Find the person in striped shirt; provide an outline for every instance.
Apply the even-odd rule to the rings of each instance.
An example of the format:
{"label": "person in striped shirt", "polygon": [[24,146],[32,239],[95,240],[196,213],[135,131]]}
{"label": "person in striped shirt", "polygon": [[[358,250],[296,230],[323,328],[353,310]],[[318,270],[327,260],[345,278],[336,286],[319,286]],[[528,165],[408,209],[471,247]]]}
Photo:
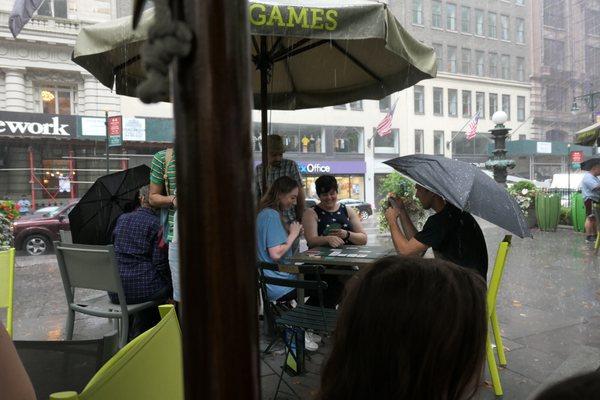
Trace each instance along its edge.
{"label": "person in striped shirt", "polygon": [[175,233],[175,223],[177,206],[176,189],[176,163],[174,149],[167,149],[158,152],[155,154],[152,162],[150,180],[150,192],[149,199],[150,205],[156,208],[168,209],[168,227],[167,232],[163,232],[163,239],[169,244],[168,257],[172,280],[173,288],[173,298],[177,304],[180,300],[179,261],[179,252],[178,243],[174,241]]}

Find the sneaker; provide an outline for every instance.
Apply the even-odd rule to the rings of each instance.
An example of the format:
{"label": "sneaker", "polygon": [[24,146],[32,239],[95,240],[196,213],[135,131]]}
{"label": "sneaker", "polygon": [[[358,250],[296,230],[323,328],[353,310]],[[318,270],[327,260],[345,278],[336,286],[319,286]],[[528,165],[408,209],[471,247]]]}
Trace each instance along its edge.
{"label": "sneaker", "polygon": [[322,340],[321,336],[317,334],[312,332],[306,331],[305,334],[305,338],[306,338],[310,341],[314,342],[314,343],[318,344],[322,342]]}
{"label": "sneaker", "polygon": [[592,235],[588,235],[586,238],[586,242],[589,243],[595,243],[596,237]]}
{"label": "sneaker", "polygon": [[305,349],[312,352],[317,351],[319,347],[318,344],[312,341],[307,337],[309,336],[305,336]]}

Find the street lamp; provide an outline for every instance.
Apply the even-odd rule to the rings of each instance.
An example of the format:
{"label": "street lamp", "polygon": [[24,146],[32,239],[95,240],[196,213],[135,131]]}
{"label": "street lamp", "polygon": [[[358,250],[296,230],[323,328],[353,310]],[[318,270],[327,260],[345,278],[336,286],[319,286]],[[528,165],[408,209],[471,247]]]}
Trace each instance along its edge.
{"label": "street lamp", "polygon": [[586,104],[588,108],[591,112],[592,118],[592,122],[595,122],[595,117],[594,112],[600,98],[600,92],[594,92],[574,97],[571,109],[571,113],[574,114],[578,113],[581,110],[576,100],[583,100]]}
{"label": "street lamp", "polygon": [[500,110],[494,113],[491,120],[496,124],[494,128],[490,130],[491,135],[494,140],[494,148],[492,158],[485,163],[486,169],[493,170],[494,180],[500,184],[506,187],[507,174],[507,170],[513,168],[517,165],[514,160],[506,159],[506,139],[510,130],[503,125],[509,119],[505,112]]}

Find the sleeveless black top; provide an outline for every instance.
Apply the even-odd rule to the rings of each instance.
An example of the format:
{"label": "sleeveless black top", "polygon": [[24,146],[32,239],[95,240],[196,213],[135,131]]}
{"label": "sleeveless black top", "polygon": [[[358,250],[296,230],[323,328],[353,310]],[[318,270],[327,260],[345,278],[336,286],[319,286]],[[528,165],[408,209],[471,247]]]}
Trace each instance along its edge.
{"label": "sleeveless black top", "polygon": [[[317,231],[319,236],[325,236],[324,233],[327,227],[329,227],[331,223],[336,223],[340,225],[342,229],[353,232],[353,227],[351,222],[345,205],[343,204],[339,204],[339,210],[332,212],[326,211],[317,205],[313,206],[313,208],[317,215],[318,228]],[[348,240],[344,240],[345,244],[351,243]]]}

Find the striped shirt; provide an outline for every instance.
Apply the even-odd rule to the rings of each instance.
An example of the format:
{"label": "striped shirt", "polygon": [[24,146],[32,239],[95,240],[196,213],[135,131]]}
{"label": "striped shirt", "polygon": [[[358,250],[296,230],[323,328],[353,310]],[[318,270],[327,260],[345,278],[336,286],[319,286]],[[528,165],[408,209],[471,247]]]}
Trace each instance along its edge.
{"label": "striped shirt", "polygon": [[[268,166],[267,171],[267,182],[266,188],[268,189],[274,181],[283,176],[287,176],[297,181],[301,189],[303,186],[302,175],[300,174],[298,166],[295,161],[287,159],[282,159],[279,167]],[[258,203],[264,194],[262,191],[263,176],[262,175],[263,165],[261,164],[256,167],[256,177],[255,181],[256,185],[255,191],[256,189],[257,203]],[[295,213],[295,206],[290,209],[283,212],[284,218],[287,222],[294,221],[297,219]]]}
{"label": "striped shirt", "polygon": [[[166,194],[166,191],[164,177],[164,166],[166,159],[166,150],[162,150],[155,154],[152,162],[150,180],[151,183],[163,186],[163,194]],[[167,176],[169,192],[168,195],[176,195],[176,171],[175,154],[174,151],[168,166],[167,172]],[[166,237],[167,241],[171,242],[173,238],[173,230],[175,209],[170,206],[168,219],[169,223],[169,230]]]}

